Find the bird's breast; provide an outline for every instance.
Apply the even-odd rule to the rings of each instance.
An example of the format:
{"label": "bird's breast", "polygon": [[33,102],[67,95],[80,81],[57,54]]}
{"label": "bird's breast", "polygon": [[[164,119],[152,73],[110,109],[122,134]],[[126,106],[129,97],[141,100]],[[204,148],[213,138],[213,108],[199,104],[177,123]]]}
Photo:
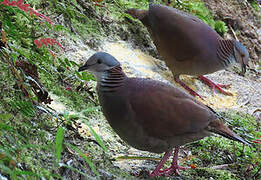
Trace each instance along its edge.
{"label": "bird's breast", "polygon": [[149,136],[144,130],[142,125],[136,121],[137,116],[133,110],[128,102],[127,94],[118,92],[119,93],[99,93],[99,102],[102,107],[102,111],[107,120],[112,128],[120,137],[122,139],[128,144],[133,147],[137,149],[157,153],[161,153],[171,149],[172,148],[167,141],[163,140],[153,137]]}

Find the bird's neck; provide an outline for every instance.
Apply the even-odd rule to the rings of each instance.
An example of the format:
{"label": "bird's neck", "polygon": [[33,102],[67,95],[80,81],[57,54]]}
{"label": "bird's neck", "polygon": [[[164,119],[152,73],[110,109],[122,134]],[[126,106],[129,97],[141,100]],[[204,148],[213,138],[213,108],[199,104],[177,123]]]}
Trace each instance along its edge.
{"label": "bird's neck", "polygon": [[218,57],[222,64],[225,68],[229,66],[231,64],[236,61],[236,59],[234,53],[234,40],[226,40],[220,39],[219,41],[218,39],[219,46],[217,52]]}
{"label": "bird's neck", "polygon": [[100,91],[105,91],[109,92],[116,91],[122,86],[123,86],[124,82],[125,81],[127,77],[123,71],[120,65],[117,66],[112,68],[112,69],[105,71],[98,81],[97,89]]}

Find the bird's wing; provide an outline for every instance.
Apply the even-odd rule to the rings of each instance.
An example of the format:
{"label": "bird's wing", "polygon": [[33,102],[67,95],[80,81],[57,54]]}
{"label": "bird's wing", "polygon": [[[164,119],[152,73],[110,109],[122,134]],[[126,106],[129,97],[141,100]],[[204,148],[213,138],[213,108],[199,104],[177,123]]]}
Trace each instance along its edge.
{"label": "bird's wing", "polygon": [[152,36],[152,38],[160,53],[163,57],[166,56],[176,61],[190,61],[202,51],[208,44],[209,36],[218,36],[216,32],[203,22],[196,17],[175,9],[164,6],[156,5],[150,7],[148,15],[148,20],[147,27]]}
{"label": "bird's wing", "polygon": [[130,89],[129,98],[130,104],[132,109],[135,114],[135,121],[141,125],[145,132],[149,135],[156,137],[162,138],[162,139],[188,133],[193,133],[198,132],[202,130],[208,126],[210,120],[214,118],[214,113],[205,106],[199,102],[189,95],[178,89],[160,82],[146,79],[132,79],[129,83],[130,88],[133,85],[136,87]]}

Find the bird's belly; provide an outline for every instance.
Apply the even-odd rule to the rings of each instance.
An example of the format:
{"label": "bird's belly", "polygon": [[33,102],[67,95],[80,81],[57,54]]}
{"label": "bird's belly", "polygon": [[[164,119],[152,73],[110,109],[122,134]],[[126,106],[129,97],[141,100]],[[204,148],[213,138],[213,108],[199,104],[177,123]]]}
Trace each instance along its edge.
{"label": "bird's belly", "polygon": [[196,76],[208,74],[221,70],[225,68],[219,63],[213,62],[212,64],[204,63],[200,63],[200,66],[198,62],[194,61],[195,62],[188,61],[184,62],[180,62],[173,60],[171,63],[167,64],[167,65],[174,75],[179,74],[191,75]]}
{"label": "bird's belly", "polygon": [[111,95],[104,94],[100,94],[99,99],[100,103],[102,107],[102,111],[107,120],[112,128],[119,136],[123,140],[128,144],[133,147],[137,149],[157,153],[161,153],[166,151],[172,148],[167,141],[154,137],[150,136],[146,133],[142,127],[142,124],[139,124],[132,109],[125,99],[127,95],[120,96],[117,92],[117,94],[109,94]]}
{"label": "bird's belly", "polygon": [[119,136],[124,141],[131,146],[139,150],[147,151],[156,153],[160,153],[165,152],[171,149],[173,147],[169,145],[167,141],[147,135],[144,131],[140,126],[129,119],[123,116],[122,117],[122,122],[115,123],[115,119],[111,119],[110,117],[106,117],[110,125],[113,129]]}

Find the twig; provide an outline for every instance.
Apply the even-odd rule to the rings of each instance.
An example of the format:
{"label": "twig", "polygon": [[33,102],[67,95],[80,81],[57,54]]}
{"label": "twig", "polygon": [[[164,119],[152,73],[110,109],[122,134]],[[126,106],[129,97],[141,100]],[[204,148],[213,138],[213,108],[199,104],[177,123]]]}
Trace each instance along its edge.
{"label": "twig", "polygon": [[235,32],[231,26],[232,25],[228,25],[233,34],[234,38],[238,41],[238,39]]}
{"label": "twig", "polygon": [[232,164],[225,164],[221,165],[217,165],[209,168],[214,169],[225,169],[229,167],[230,165],[234,165]]}

